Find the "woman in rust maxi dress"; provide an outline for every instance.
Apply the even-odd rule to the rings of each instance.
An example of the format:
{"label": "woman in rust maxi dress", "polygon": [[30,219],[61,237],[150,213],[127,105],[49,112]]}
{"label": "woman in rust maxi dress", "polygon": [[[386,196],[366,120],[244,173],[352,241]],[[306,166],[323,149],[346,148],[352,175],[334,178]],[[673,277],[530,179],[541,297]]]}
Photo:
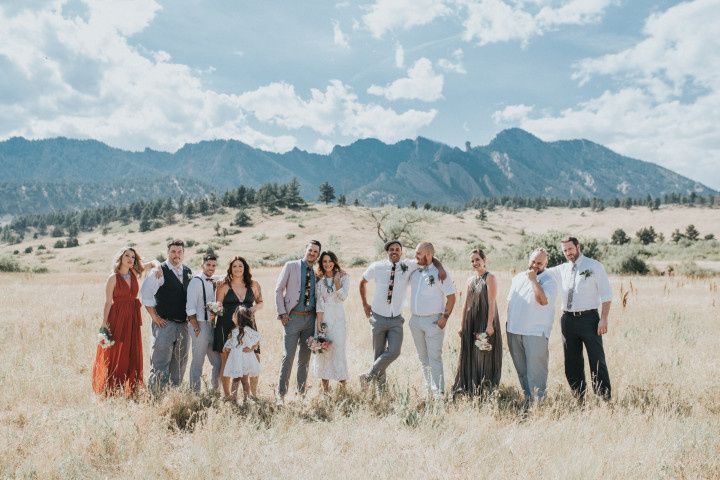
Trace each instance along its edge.
{"label": "woman in rust maxi dress", "polygon": [[122,394],[133,396],[143,384],[143,360],[141,330],[142,323],[140,302],[138,298],[139,285],[138,278],[145,268],[133,247],[125,247],[114,258],[114,274],[109,277],[106,286],[106,297],[103,326],[108,328],[115,343],[106,349],[98,345],[92,374],[93,390],[100,395]]}

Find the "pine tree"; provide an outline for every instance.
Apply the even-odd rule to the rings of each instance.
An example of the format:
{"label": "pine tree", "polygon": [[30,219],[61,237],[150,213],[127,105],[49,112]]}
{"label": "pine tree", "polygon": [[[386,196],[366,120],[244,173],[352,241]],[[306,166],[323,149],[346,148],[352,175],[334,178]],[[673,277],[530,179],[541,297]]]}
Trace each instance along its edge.
{"label": "pine tree", "polygon": [[698,231],[693,224],[691,224],[686,227],[685,233],[685,237],[692,241],[696,241],[699,239],[700,235]]}
{"label": "pine tree", "polygon": [[325,203],[325,204],[329,204],[331,201],[335,199],[335,194],[334,187],[327,182],[325,182],[320,185],[319,189],[320,193],[318,200]]}
{"label": "pine tree", "polygon": [[338,201],[338,205],[343,207],[347,205],[347,200],[345,195],[343,194],[341,194],[338,198],[337,203]]}

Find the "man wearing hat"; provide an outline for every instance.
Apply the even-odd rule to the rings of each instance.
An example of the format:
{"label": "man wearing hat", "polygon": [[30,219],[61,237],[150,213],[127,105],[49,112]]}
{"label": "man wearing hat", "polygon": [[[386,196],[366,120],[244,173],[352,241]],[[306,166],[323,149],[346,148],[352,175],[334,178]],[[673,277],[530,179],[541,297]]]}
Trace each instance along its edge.
{"label": "man wearing hat", "polygon": [[[363,274],[359,287],[360,295],[364,310],[371,326],[374,354],[374,363],[369,372],[360,376],[360,382],[364,387],[371,379],[384,384],[386,368],[399,356],[403,338],[403,324],[402,309],[411,273],[419,268],[416,259],[401,259],[403,246],[399,240],[390,240],[385,245],[388,259],[372,262]],[[371,305],[367,300],[367,284],[370,280],[374,280],[376,285]],[[441,281],[447,277],[441,263],[433,257],[433,263],[440,272],[438,276]]]}

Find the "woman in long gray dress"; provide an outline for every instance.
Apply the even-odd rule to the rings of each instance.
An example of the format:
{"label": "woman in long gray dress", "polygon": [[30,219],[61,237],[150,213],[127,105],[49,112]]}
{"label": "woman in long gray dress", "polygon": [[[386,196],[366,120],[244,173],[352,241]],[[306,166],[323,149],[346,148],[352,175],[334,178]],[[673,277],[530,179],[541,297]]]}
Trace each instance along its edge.
{"label": "woman in long gray dress", "polygon": [[[496,301],[497,287],[495,276],[486,270],[486,256],[482,250],[473,250],[470,257],[474,274],[468,279],[465,303],[463,310],[461,327],[458,333],[462,339],[458,367],[453,388],[453,394],[480,395],[491,392],[500,383],[502,364],[502,341]],[[487,334],[488,343],[492,346],[492,350],[480,350],[475,342],[482,332]]]}

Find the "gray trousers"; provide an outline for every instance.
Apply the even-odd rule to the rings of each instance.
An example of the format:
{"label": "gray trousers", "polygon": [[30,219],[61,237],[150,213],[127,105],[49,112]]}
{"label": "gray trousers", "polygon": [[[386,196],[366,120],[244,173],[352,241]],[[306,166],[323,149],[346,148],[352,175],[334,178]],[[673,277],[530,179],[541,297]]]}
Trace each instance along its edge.
{"label": "gray trousers", "polygon": [[278,383],[278,392],[279,396],[284,397],[287,393],[289,384],[289,380],[292,370],[297,348],[299,347],[297,371],[297,389],[299,393],[303,394],[305,390],[308,373],[311,352],[306,343],[308,338],[313,336],[315,332],[315,326],[316,316],[314,312],[312,314],[306,315],[290,315],[290,319],[284,327],[284,333],[283,337],[284,345],[284,351]]}
{"label": "gray trousers", "polygon": [[201,387],[201,379],[206,356],[212,367],[210,383],[213,389],[219,388],[219,379],[221,363],[220,353],[213,350],[214,329],[211,323],[206,321],[198,321],[198,325],[200,329],[200,334],[196,337],[191,324],[188,323],[188,335],[190,336],[192,344],[192,357],[189,378],[190,386],[194,391],[199,392]]}
{"label": "gray trousers", "polygon": [[184,376],[188,359],[189,341],[188,329],[187,324],[168,321],[165,327],[159,327],[154,322],[150,325],[152,330],[151,353],[151,368],[148,383],[151,392],[158,394],[166,387],[169,381],[171,386],[179,386]]}
{"label": "gray trousers", "polygon": [[436,322],[441,318],[442,314],[436,314],[428,316],[421,316],[412,314],[409,324],[419,359],[422,367],[427,393],[436,396],[441,395],[444,391],[444,377],[442,359],[442,349],[444,337],[444,330],[438,327]]}
{"label": "gray trousers", "polygon": [[525,396],[527,400],[539,399],[545,399],[547,383],[549,354],[548,349],[548,339],[543,336],[520,335],[507,332],[508,347]]}
{"label": "gray trousers", "polygon": [[370,320],[374,352],[374,363],[368,375],[369,378],[384,382],[386,369],[400,354],[403,338],[403,326],[404,320],[403,316],[385,317],[373,312]]}

